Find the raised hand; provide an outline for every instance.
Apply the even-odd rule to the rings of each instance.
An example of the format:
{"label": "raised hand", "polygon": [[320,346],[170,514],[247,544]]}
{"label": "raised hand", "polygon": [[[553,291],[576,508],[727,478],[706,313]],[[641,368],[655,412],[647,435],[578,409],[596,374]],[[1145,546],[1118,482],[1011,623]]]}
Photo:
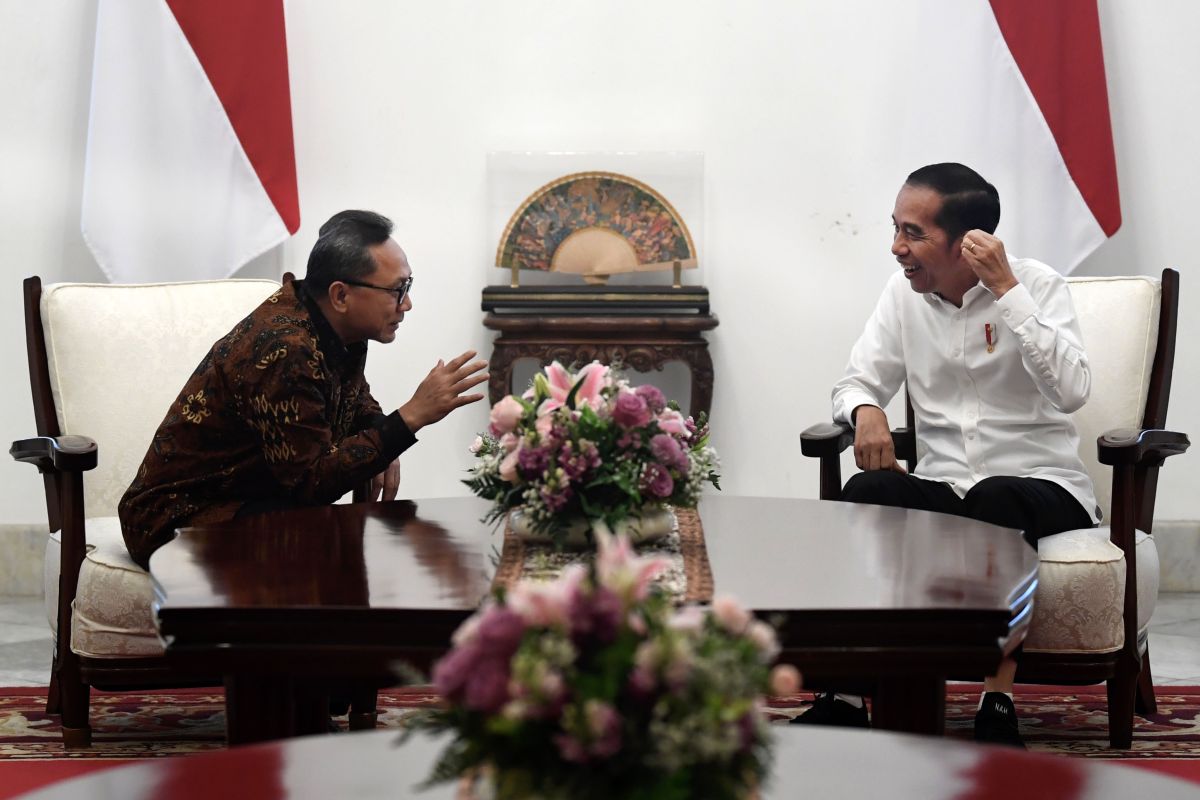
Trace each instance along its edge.
{"label": "raised hand", "polygon": [[962,255],[968,265],[987,289],[998,299],[1010,289],[1016,286],[1018,282],[1012,271],[1005,253],[1003,242],[994,236],[978,229],[973,229],[964,234],[962,241]]}
{"label": "raised hand", "polygon": [[468,390],[487,380],[489,376],[486,370],[487,362],[482,360],[466,363],[476,355],[475,351],[469,350],[448,362],[440,360],[421,383],[410,400],[398,410],[411,431],[415,432],[425,426],[441,420],[451,411],[461,406],[483,399],[482,393],[463,394]]}

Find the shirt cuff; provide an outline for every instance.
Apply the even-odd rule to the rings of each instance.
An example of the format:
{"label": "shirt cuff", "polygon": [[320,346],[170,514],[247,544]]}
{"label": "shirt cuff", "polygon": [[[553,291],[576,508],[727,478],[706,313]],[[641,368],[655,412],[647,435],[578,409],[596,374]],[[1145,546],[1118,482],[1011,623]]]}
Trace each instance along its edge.
{"label": "shirt cuff", "polygon": [[1007,326],[1014,332],[1026,321],[1037,313],[1039,307],[1027,288],[1023,284],[1019,283],[995,301]]}
{"label": "shirt cuff", "polygon": [[853,390],[841,396],[838,401],[838,407],[835,411],[834,420],[838,422],[843,422],[855,428],[853,413],[856,408],[863,405],[881,407],[876,399],[868,393],[858,390]]}
{"label": "shirt cuff", "polygon": [[418,441],[414,434],[409,428],[397,410],[385,416],[381,416],[372,426],[380,431],[383,441],[384,450],[389,454],[389,459],[394,459]]}

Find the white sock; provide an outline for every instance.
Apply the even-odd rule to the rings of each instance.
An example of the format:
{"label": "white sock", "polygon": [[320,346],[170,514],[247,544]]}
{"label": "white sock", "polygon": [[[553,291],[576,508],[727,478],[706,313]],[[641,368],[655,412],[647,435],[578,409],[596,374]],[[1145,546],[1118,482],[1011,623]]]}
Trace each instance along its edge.
{"label": "white sock", "polygon": [[857,708],[864,708],[864,702],[863,697],[855,695],[837,693],[833,696],[838,700],[845,702]]}
{"label": "white sock", "polygon": [[[981,709],[983,704],[984,697],[989,692],[985,692],[981,694],[981,695],[977,710]],[[1012,692],[1003,692],[1010,700],[1015,702],[1014,696]]]}

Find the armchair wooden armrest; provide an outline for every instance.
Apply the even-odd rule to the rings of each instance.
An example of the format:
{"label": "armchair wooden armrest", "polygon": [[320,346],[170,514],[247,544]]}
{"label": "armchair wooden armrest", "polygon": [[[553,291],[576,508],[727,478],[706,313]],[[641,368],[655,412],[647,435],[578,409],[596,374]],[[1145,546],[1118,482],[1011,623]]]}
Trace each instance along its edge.
{"label": "armchair wooden armrest", "polygon": [[[820,458],[820,499],[835,500],[840,497],[842,485],[840,461],[840,454],[854,443],[854,429],[845,423],[830,422],[813,425],[800,433],[802,455]],[[910,473],[916,466],[916,443],[913,428],[909,426],[891,430],[897,460],[905,460]]]}
{"label": "armchair wooden armrest", "polygon": [[98,450],[96,442],[89,437],[77,435],[62,435],[57,437],[45,436],[15,441],[10,448],[10,455],[17,461],[34,464],[43,473],[52,470],[63,472],[82,472],[96,468]]}
{"label": "armchair wooden armrest", "polygon": [[848,424],[832,422],[814,424],[800,433],[802,454],[809,457],[822,457],[830,455],[838,455],[854,443],[854,431]]}
{"label": "armchair wooden armrest", "polygon": [[1097,439],[1098,459],[1101,463],[1112,466],[1125,465],[1159,465],[1168,457],[1186,452],[1191,442],[1185,433],[1158,429],[1115,429],[1104,433]]}

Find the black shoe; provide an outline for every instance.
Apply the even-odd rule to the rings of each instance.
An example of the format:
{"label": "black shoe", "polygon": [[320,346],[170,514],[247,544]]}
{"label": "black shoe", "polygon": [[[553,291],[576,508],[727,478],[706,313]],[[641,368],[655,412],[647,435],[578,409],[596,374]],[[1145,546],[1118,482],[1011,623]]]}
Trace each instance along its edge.
{"label": "black shoe", "polygon": [[804,724],[859,728],[870,728],[868,713],[865,704],[857,707],[850,703],[836,698],[834,693],[821,693],[816,695],[812,707],[791,720],[791,724]]}
{"label": "black shoe", "polygon": [[1018,721],[1013,701],[1003,692],[988,692],[984,694],[982,705],[975,717],[974,728],[974,739],[978,742],[1003,745],[1027,749],[1019,733]]}

